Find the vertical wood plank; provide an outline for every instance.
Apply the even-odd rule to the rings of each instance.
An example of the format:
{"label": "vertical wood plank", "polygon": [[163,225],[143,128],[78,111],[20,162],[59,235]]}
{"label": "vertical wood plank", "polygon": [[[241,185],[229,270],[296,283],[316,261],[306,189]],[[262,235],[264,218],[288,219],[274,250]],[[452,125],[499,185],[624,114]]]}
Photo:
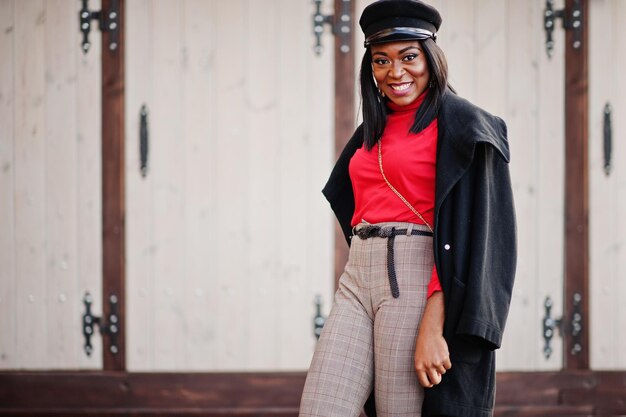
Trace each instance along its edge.
{"label": "vertical wood plank", "polygon": [[161,369],[180,369],[184,363],[185,326],[183,309],[185,305],[184,290],[186,278],[184,260],[186,245],[184,238],[185,228],[184,218],[185,210],[185,149],[187,138],[182,123],[182,95],[180,74],[182,62],[182,53],[181,34],[182,30],[181,3],[154,1],[153,6],[154,20],[152,33],[154,74],[153,97],[154,102],[152,154],[154,163],[152,173],[155,177],[154,214],[156,220],[152,226],[154,230],[154,242],[156,254],[154,266],[154,314],[156,327],[154,336],[155,348],[155,363]]}
{"label": "vertical wood plank", "polygon": [[613,68],[616,50],[615,37],[613,0],[594,2],[590,10],[589,33],[589,52],[590,64],[589,68],[590,90],[589,104],[590,128],[589,168],[590,173],[590,291],[592,299],[590,304],[591,368],[596,369],[609,369],[616,365],[617,334],[614,325],[615,321],[608,318],[617,316],[618,304],[613,296],[616,292],[617,283],[615,258],[611,256],[616,233],[620,230],[615,223],[615,208],[618,196],[613,191],[615,176],[605,176],[603,171],[603,115],[601,110],[607,101],[613,101],[612,90],[616,89],[616,75]]}
{"label": "vertical wood plank", "polygon": [[[314,298],[317,293],[322,296],[325,313],[330,309],[334,284],[333,273],[333,226],[335,222],[330,209],[320,191],[331,169],[331,164],[334,160],[333,119],[333,107],[328,105],[333,101],[334,92],[332,84],[333,56],[328,49],[317,57],[309,46],[313,38],[309,30],[310,4],[283,0],[278,5],[277,18],[282,23],[278,37],[281,43],[279,54],[280,78],[286,82],[280,84],[278,91],[280,99],[277,134],[280,138],[279,182],[280,188],[278,199],[279,212],[280,250],[279,256],[281,269],[276,287],[281,301],[279,306],[277,351],[279,355],[279,369],[304,369],[309,365],[315,342],[313,331]],[[333,40],[324,39],[326,45]]]}
{"label": "vertical wood plank", "polygon": [[538,81],[537,64],[537,41],[531,34],[536,32],[540,33],[537,3],[513,1],[508,2],[507,28],[509,32],[506,58],[507,62],[507,112],[505,118],[508,128],[512,159],[511,164],[511,173],[516,204],[518,231],[518,264],[512,304],[500,358],[512,369],[523,369],[536,364],[540,346],[537,342],[540,334],[540,321],[539,312],[535,308],[537,288],[537,268],[536,247],[538,238],[536,226],[538,217],[537,198],[537,187],[539,180],[535,163],[539,150],[537,139],[537,97],[536,86]]}
{"label": "vertical wood plank", "polygon": [[[355,107],[354,103],[355,89],[355,83],[352,77],[354,73],[355,63],[354,55],[352,51],[355,47],[354,42],[354,33],[356,26],[353,18],[351,25],[351,34],[349,46],[350,52],[342,52],[342,36],[335,36],[334,43],[334,58],[335,108],[342,111],[335,111],[335,156],[339,156],[354,131],[355,119]],[[348,249],[344,243],[345,237],[338,223],[335,223],[335,281],[338,282],[348,259]],[[338,25],[344,10],[344,1],[334,1],[334,18]],[[355,2],[350,0],[350,14],[354,17],[355,7]]]}
{"label": "vertical wood plank", "polygon": [[249,183],[250,167],[242,161],[248,161],[249,143],[257,138],[265,138],[264,132],[251,132],[247,126],[248,113],[241,110],[247,108],[245,89],[248,82],[245,71],[247,59],[240,51],[246,51],[250,48],[243,42],[248,37],[245,22],[246,10],[250,3],[246,1],[217,2],[217,29],[215,63],[217,109],[217,193],[219,200],[216,212],[218,223],[212,236],[218,243],[216,267],[220,293],[216,311],[219,318],[217,331],[221,338],[218,348],[219,363],[216,369],[245,369],[249,364],[246,356],[249,330],[247,307],[240,299],[246,299],[253,273],[245,260],[250,249],[249,222]]}
{"label": "vertical wood plank", "polygon": [[[621,41],[621,27],[626,21],[626,8],[622,2],[611,0],[591,2],[589,13],[589,169],[590,221],[589,225],[590,253],[590,364],[592,369],[626,369],[626,339],[622,333],[626,325],[626,310],[622,301],[626,291],[623,277],[626,272],[626,262],[624,253],[626,241],[626,221],[622,218],[626,205],[626,171],[623,166],[626,159],[626,148],[620,145],[624,130],[623,120],[626,115],[626,84],[620,67],[626,63],[626,50]],[[612,107],[612,132],[613,142],[612,169],[609,176],[604,173],[603,138],[603,108],[608,101]]]}
{"label": "vertical wood plank", "polygon": [[[102,199],[101,187],[102,181],[101,146],[101,110],[102,106],[100,85],[102,81],[100,60],[101,54],[100,31],[92,31],[90,37],[92,44],[88,54],[83,54],[78,43],[78,38],[74,30],[71,52],[75,58],[77,69],[77,87],[76,126],[77,156],[76,160],[77,178],[77,254],[78,258],[76,295],[73,303],[75,311],[72,315],[74,330],[78,335],[78,368],[102,369],[102,345],[100,335],[96,334],[93,338],[93,353],[88,357],[82,348],[84,344],[81,329],[81,319],[85,309],[81,299],[88,290],[95,300],[102,300]],[[94,312],[100,314],[102,310],[101,302],[94,304]],[[96,10],[100,9],[100,0],[89,2]],[[69,15],[75,15],[75,5]],[[73,27],[76,23],[74,19],[69,26]]]}
{"label": "vertical wood plank", "polygon": [[20,46],[15,49],[15,137],[19,139],[15,141],[15,257],[17,290],[16,295],[17,330],[16,335],[18,350],[17,367],[42,368],[46,366],[47,351],[46,282],[46,189],[45,172],[42,168],[45,164],[45,109],[44,50],[45,7],[43,1],[34,0],[15,2],[15,44]]}
{"label": "vertical wood plank", "polygon": [[267,63],[269,65],[246,66],[245,76],[246,82],[245,94],[246,98],[247,130],[255,137],[250,139],[246,164],[249,168],[248,184],[248,237],[249,251],[246,257],[250,272],[248,276],[248,299],[243,298],[238,301],[247,307],[248,327],[246,354],[249,368],[277,368],[280,358],[275,347],[278,335],[277,326],[271,325],[277,321],[277,304],[273,294],[280,284],[278,277],[280,260],[278,256],[281,242],[275,228],[283,216],[298,221],[291,216],[276,209],[279,198],[280,175],[279,168],[283,150],[278,122],[278,107],[291,105],[281,100],[279,92],[284,84],[297,89],[298,80],[304,83],[303,74],[281,60],[282,40],[278,38],[278,2],[247,2],[244,26],[247,30],[245,45],[255,45],[245,47],[248,62]]}
{"label": "vertical wood plank", "polygon": [[46,1],[45,50],[45,119],[46,217],[45,221],[47,241],[46,268],[47,301],[46,306],[47,367],[64,368],[75,365],[82,334],[80,326],[80,297],[76,295],[77,273],[77,198],[76,194],[77,174],[77,153],[75,136],[77,120],[76,84],[77,78],[75,61],[67,58],[81,52],[77,48],[75,6],[62,0]]}
{"label": "vertical wood plank", "polygon": [[507,43],[509,34],[505,25],[507,17],[507,3],[500,0],[475,0],[475,23],[474,32],[475,46],[473,59],[475,63],[474,93],[475,103],[490,112],[503,117],[506,111],[506,102],[507,82],[506,75],[508,70],[506,57]]}
{"label": "vertical wood plank", "polygon": [[[588,158],[588,117],[589,113],[588,90],[588,22],[582,25],[581,46],[577,50],[572,46],[574,40],[573,31],[567,31],[565,38],[565,135],[566,139],[565,158],[565,264],[564,317],[572,317],[574,312],[573,297],[577,294],[581,295],[582,324],[589,323],[589,225],[588,221],[589,209]],[[583,324],[580,336],[582,350],[576,351],[575,339],[571,333],[565,335],[564,358],[564,369],[589,369],[589,326]],[[588,16],[589,2],[581,2],[582,16]],[[573,0],[566,0],[566,10],[573,10]]]}
{"label": "vertical wood plank", "polygon": [[471,101],[475,101],[476,95],[475,81],[476,77],[476,44],[474,34],[476,27],[476,15],[477,5],[476,0],[466,0],[450,3],[446,10],[439,10],[443,17],[442,28],[445,23],[445,33],[440,42],[448,61],[450,82],[461,96]]}
{"label": "vertical wood plank", "polygon": [[[622,301],[626,295],[626,244],[626,220],[623,215],[626,211],[626,146],[622,144],[618,145],[618,138],[625,138],[626,128],[626,80],[621,69],[626,67],[626,45],[621,40],[621,31],[626,23],[626,3],[614,0],[613,27],[613,39],[616,46],[614,72],[615,88],[613,92],[612,102],[616,109],[613,115],[613,122],[615,126],[613,130],[614,164],[615,192],[619,196],[615,209],[616,226],[614,238],[613,255],[616,260],[616,272],[614,276],[618,284],[615,304],[617,305],[615,325],[617,336],[617,346],[616,361],[614,369],[626,369],[626,336],[622,329],[626,329],[626,307]],[[605,320],[611,320],[609,315]]]}
{"label": "vertical wood plank", "polygon": [[216,206],[221,200],[216,192],[217,163],[215,126],[217,122],[215,92],[219,80],[215,80],[216,27],[216,2],[207,2],[203,0],[185,0],[183,15],[183,46],[182,88],[183,124],[186,135],[185,158],[185,240],[186,244],[185,259],[185,301],[184,320],[186,324],[185,345],[185,369],[203,370],[214,368],[219,361],[216,356],[221,339],[216,332],[217,323],[220,319],[215,313],[219,295],[217,272],[215,266],[218,241],[212,237],[219,220],[215,216]]}
{"label": "vertical wood plank", "polygon": [[[156,247],[154,243],[154,222],[155,154],[160,147],[154,138],[159,136],[155,128],[158,121],[153,111],[156,107],[153,97],[154,74],[153,53],[154,47],[152,33],[154,27],[153,0],[138,0],[127,3],[127,46],[128,50],[126,64],[127,87],[126,106],[126,168],[127,206],[127,237],[128,241],[126,269],[127,273],[128,307],[128,370],[133,371],[150,370],[154,368],[155,331],[156,327],[154,318],[155,300],[154,266],[156,253]],[[139,169],[140,157],[139,151],[140,109],[143,104],[147,105],[149,142],[148,163],[148,172],[146,178],[142,177]]]}
{"label": "vertical wood plank", "polygon": [[16,342],[16,312],[17,308],[16,299],[15,241],[14,186],[15,175],[14,152],[14,108],[15,104],[14,69],[14,39],[15,33],[14,10],[14,0],[0,0],[0,52],[4,59],[3,63],[0,67],[0,197],[0,231],[0,266],[0,332],[1,336],[0,341],[0,369],[8,369],[17,367],[18,352]]}
{"label": "vertical wood plank", "polygon": [[[537,126],[535,130],[539,148],[536,157],[538,180],[536,187],[538,216],[536,226],[535,255],[537,259],[537,272],[534,278],[538,284],[533,299],[533,308],[537,313],[540,321],[545,315],[544,300],[546,296],[550,296],[554,306],[552,310],[553,317],[561,317],[563,310],[563,284],[564,268],[562,260],[564,255],[564,170],[565,158],[563,150],[565,145],[564,118],[564,79],[565,67],[564,63],[565,33],[560,28],[554,31],[555,54],[549,59],[545,50],[545,34],[539,21],[537,29],[533,30],[537,52],[538,73],[537,96]],[[553,337],[551,345],[553,352],[549,359],[544,358],[540,323],[538,321],[529,346],[536,354],[536,360],[530,370],[557,370],[562,368],[562,337]],[[540,14],[545,3],[541,1],[535,9],[536,14]],[[564,7],[564,2],[555,2],[555,7],[560,8]]]}
{"label": "vertical wood plank", "polygon": [[[119,317],[125,318],[126,293],[125,288],[125,245],[126,239],[125,220],[124,127],[125,129],[124,108],[125,83],[124,78],[124,57],[125,51],[124,40],[125,0],[119,0],[119,26],[117,48],[113,50],[109,49],[110,32],[105,32],[102,37],[102,147],[102,219],[103,245],[102,249],[103,265],[103,316],[108,317],[113,311],[109,303],[112,299],[117,302]],[[126,370],[126,354],[125,350],[126,324],[125,319],[118,322],[117,344],[116,349],[112,350],[109,335],[103,339],[106,347],[103,352],[103,369],[108,370]],[[102,8],[110,11],[112,0],[102,0]]]}

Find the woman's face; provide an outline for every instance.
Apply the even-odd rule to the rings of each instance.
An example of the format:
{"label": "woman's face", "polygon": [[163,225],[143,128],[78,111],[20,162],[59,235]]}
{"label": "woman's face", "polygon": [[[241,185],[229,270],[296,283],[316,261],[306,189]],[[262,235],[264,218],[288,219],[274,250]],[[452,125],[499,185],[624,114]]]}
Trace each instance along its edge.
{"label": "woman's face", "polygon": [[373,73],[380,91],[396,105],[407,105],[413,102],[428,86],[430,75],[426,58],[419,41],[398,41],[372,45],[371,48]]}

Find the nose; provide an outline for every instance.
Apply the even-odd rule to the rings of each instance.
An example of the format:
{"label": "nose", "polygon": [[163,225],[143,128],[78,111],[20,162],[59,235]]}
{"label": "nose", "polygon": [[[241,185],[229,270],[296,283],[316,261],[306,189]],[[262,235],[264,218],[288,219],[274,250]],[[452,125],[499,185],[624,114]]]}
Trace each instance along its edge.
{"label": "nose", "polygon": [[393,78],[401,78],[404,73],[404,70],[401,62],[395,61],[393,61],[390,70],[389,75]]}

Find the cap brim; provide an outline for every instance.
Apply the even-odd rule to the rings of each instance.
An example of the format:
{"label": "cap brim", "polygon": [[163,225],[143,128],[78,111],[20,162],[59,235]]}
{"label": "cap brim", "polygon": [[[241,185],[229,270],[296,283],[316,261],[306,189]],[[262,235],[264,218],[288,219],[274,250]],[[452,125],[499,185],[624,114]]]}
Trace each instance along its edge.
{"label": "cap brim", "polygon": [[365,40],[364,45],[366,47],[370,45],[396,41],[421,40],[431,38],[435,41],[436,37],[436,33],[434,33],[425,29],[413,28],[388,28],[380,31],[370,36]]}

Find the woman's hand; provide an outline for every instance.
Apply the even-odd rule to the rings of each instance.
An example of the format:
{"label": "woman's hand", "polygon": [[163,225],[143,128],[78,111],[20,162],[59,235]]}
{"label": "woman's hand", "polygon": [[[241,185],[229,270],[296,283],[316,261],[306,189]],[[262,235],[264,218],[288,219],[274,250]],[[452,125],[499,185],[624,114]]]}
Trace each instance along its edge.
{"label": "woman's hand", "polygon": [[429,388],[441,383],[442,377],[451,366],[448,347],[443,335],[444,309],[444,303],[443,292],[438,291],[428,299],[417,337],[415,350],[414,363],[419,382],[424,388]]}

